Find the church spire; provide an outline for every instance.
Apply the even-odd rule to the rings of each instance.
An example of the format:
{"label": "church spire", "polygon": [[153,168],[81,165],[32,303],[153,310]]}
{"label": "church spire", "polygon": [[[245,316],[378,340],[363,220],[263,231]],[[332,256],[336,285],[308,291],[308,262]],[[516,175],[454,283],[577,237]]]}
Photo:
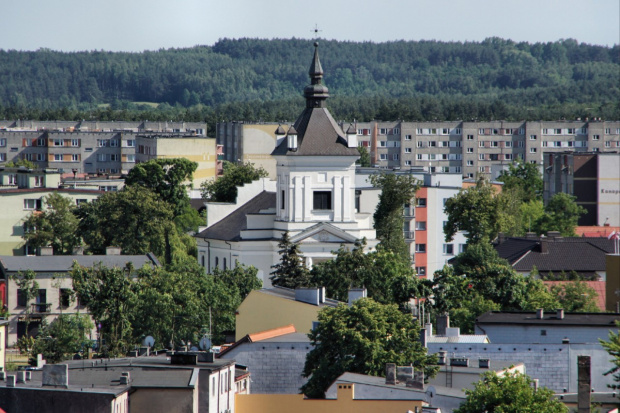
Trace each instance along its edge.
{"label": "church spire", "polygon": [[304,88],[304,96],[306,99],[306,108],[321,108],[325,107],[325,100],[329,97],[328,88],[322,84],[323,72],[319,58],[318,49],[319,42],[314,42],[315,50],[313,60],[309,71],[309,75],[312,83]]}

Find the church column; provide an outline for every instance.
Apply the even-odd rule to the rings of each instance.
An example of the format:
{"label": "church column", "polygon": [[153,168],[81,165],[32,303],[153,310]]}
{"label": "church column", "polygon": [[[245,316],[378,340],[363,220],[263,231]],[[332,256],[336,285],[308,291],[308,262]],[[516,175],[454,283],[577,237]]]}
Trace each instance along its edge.
{"label": "church column", "polygon": [[336,222],[342,221],[342,177],[338,176],[334,176],[333,181],[333,221]]}
{"label": "church column", "polygon": [[311,176],[304,176],[304,212],[303,210],[304,217],[304,221],[312,221],[313,198],[312,187],[312,183]]}
{"label": "church column", "polygon": [[296,222],[301,222],[303,218],[303,192],[302,177],[298,176],[293,177],[294,197],[292,201],[293,207],[293,219],[290,220]]}
{"label": "church column", "polygon": [[353,211],[352,194],[354,197],[354,192],[351,187],[351,176],[343,176],[343,187],[342,191],[343,199],[342,203],[343,205],[343,221],[353,221]]}

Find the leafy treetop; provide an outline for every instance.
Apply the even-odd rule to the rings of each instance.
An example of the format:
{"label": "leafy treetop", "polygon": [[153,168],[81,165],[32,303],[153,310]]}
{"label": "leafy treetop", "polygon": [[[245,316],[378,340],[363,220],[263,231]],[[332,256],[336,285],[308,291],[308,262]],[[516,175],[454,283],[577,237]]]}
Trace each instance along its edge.
{"label": "leafy treetop", "polygon": [[268,176],[268,172],[262,167],[256,167],[251,163],[236,164],[225,161],[223,165],[223,175],[216,179],[201,183],[201,191],[203,199],[210,202],[235,202],[237,195],[237,187]]}

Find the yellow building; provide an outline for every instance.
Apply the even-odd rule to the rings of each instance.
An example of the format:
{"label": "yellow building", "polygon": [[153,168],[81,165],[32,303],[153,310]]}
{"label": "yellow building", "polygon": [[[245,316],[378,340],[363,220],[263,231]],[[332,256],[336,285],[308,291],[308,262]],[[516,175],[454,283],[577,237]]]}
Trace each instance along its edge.
{"label": "yellow building", "polygon": [[23,231],[23,222],[31,213],[42,210],[45,206],[45,198],[55,191],[63,196],[71,198],[76,205],[81,202],[89,202],[101,195],[101,191],[90,189],[60,188],[60,172],[56,169],[49,169],[31,170],[23,168],[0,168],[0,255],[34,255],[35,251],[29,250],[22,239]]}
{"label": "yellow building", "polygon": [[317,412],[326,413],[390,413],[421,412],[425,403],[421,400],[364,400],[355,398],[355,384],[349,383],[337,383],[337,399],[306,399],[304,395],[264,394],[235,395],[236,413],[286,413],[290,412],[301,413],[313,413]]}
{"label": "yellow building", "polygon": [[136,162],[144,162],[154,159],[160,159],[183,158],[196,162],[198,166],[194,174],[193,187],[198,188],[202,182],[215,178],[221,169],[222,155],[218,155],[218,148],[215,138],[211,138],[193,135],[185,136],[156,134],[158,135],[138,135],[136,141]]}
{"label": "yellow building", "polygon": [[617,312],[617,305],[620,301],[620,254],[606,254],[606,310],[612,312]]}
{"label": "yellow building", "polygon": [[293,290],[280,287],[274,287],[251,291],[238,308],[236,316],[236,341],[249,334],[275,329],[287,325],[292,324],[297,332],[308,334],[315,323],[318,319],[318,312],[325,307],[336,307],[339,302],[323,298],[325,294],[323,288],[308,288]]}
{"label": "yellow building", "polygon": [[8,320],[0,319],[0,371],[6,371],[6,335],[7,327],[9,322]]}

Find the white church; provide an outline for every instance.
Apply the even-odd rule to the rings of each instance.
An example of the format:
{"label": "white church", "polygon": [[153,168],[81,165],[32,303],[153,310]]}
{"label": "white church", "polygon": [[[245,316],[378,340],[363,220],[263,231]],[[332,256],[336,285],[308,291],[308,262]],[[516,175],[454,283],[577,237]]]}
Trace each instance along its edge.
{"label": "white church", "polygon": [[277,142],[272,155],[277,161],[277,181],[261,179],[238,189],[238,196],[235,204],[207,204],[208,227],[196,235],[199,261],[209,273],[216,267],[223,269],[240,264],[257,266],[264,286],[270,286],[271,267],[280,260],[277,244],[286,230],[292,242],[298,243],[308,266],[335,257],[332,253],[342,244],[352,248],[357,239],[366,238],[368,251],[378,245],[371,212],[361,213],[356,206],[355,175],[355,162],[359,157],[356,132],[352,126],[345,133],[332,117],[326,107],[328,88],[322,84],[323,73],[318,54],[318,43],[315,43],[314,57],[309,72],[311,83],[304,90],[306,107],[294,124],[286,131],[280,126],[276,132]]}

